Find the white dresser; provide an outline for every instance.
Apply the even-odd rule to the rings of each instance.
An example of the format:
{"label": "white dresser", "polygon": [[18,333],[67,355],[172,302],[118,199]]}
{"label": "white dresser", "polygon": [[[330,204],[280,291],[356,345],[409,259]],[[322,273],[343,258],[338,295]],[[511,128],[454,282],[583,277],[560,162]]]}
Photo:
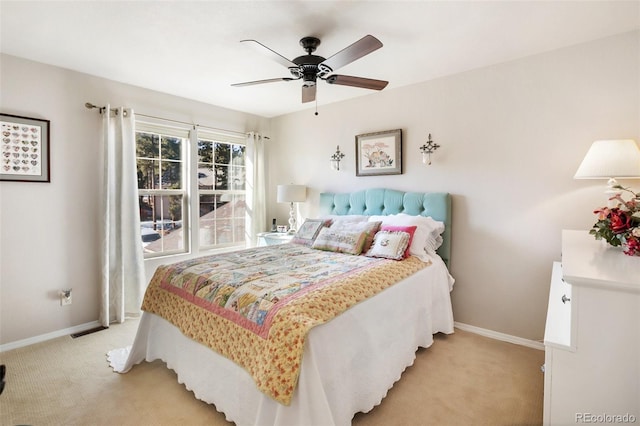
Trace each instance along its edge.
{"label": "white dresser", "polygon": [[572,425],[584,423],[640,423],[640,257],[623,255],[622,249],[611,247],[584,231],[565,230],[562,234],[562,263],[554,263],[545,332],[544,425]]}

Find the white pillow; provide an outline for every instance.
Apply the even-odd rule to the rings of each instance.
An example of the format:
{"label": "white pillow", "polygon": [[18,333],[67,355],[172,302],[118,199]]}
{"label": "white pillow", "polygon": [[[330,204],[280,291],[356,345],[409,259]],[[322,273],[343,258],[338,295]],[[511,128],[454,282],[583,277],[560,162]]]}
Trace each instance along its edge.
{"label": "white pillow", "polygon": [[367,222],[369,217],[365,215],[326,215],[321,218],[331,220],[332,224],[339,223],[348,223]]}
{"label": "white pillow", "polygon": [[400,260],[404,259],[405,251],[409,243],[410,235],[409,233],[400,231],[380,231],[375,234],[373,245],[371,247],[365,254],[366,256],[373,257],[378,257],[396,260]]}
{"label": "white pillow", "polygon": [[444,230],[444,223],[436,220],[430,217],[418,216],[413,216],[402,213],[400,214],[385,216],[370,216],[368,221],[382,221],[382,226],[390,225],[397,226],[417,226],[410,248],[410,254],[416,256],[424,261],[428,260],[426,253],[434,254],[437,249],[441,246],[443,240],[441,235]]}

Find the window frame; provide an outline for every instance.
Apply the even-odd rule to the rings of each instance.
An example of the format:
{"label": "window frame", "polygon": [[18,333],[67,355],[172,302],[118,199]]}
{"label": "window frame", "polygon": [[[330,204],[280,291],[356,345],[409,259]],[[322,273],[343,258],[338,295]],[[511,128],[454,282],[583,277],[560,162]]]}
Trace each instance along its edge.
{"label": "window frame", "polygon": [[[193,164],[197,170],[192,174],[194,178],[193,187],[193,201],[192,208],[194,212],[198,212],[194,219],[194,231],[196,238],[191,239],[195,243],[194,248],[197,252],[240,247],[246,246],[246,238],[242,238],[228,243],[206,245],[200,240],[201,218],[199,213],[201,195],[218,195],[223,196],[228,195],[235,196],[242,195],[246,204],[247,191],[246,174],[247,160],[246,162],[247,148],[246,139],[236,135],[231,135],[227,133],[200,129],[201,130],[195,132],[195,137],[193,142],[192,149],[195,158]],[[244,189],[215,189],[215,180],[212,189],[201,189],[198,181],[200,161],[199,153],[200,141],[215,143],[222,143],[232,145],[238,145],[244,147],[244,166],[245,170],[244,175]],[[246,213],[243,215],[245,227],[244,233],[246,234]],[[232,167],[233,154],[229,161],[229,166]],[[213,157],[211,162],[215,169],[215,160]],[[233,223],[237,216],[233,215]]]}
{"label": "window frame", "polygon": [[190,147],[190,142],[191,138],[190,129],[182,127],[178,127],[144,120],[136,119],[135,127],[136,145],[136,169],[138,162],[137,147],[138,133],[146,133],[158,135],[161,137],[168,137],[182,139],[181,154],[181,160],[182,164],[181,173],[181,189],[162,188],[154,189],[144,189],[137,188],[137,192],[138,198],[146,196],[161,197],[182,195],[182,248],[155,252],[144,251],[143,256],[145,260],[154,258],[187,254],[191,252],[190,241],[190,214],[189,189],[190,183],[189,179]]}
{"label": "window frame", "polygon": [[[247,184],[246,180],[247,172],[247,146],[246,139],[239,134],[205,129],[189,125],[177,125],[161,119],[149,119],[136,117],[135,129],[136,137],[136,169],[138,160],[137,151],[137,133],[150,133],[168,137],[183,138],[181,159],[182,157],[182,189],[161,188],[157,189],[137,189],[138,198],[145,196],[165,196],[182,195],[182,230],[183,247],[179,249],[156,252],[144,252],[144,260],[175,256],[192,255],[220,250],[228,250],[234,248],[241,248],[246,246],[246,238],[235,239],[235,226],[233,241],[229,243],[206,245],[200,241],[200,195],[243,196],[245,203],[247,199]],[[199,189],[199,154],[198,149],[200,140],[244,146],[244,178],[243,189],[215,189],[215,181],[213,189]],[[246,235],[246,213],[242,216],[245,224],[244,233]],[[234,222],[241,216],[232,215]],[[230,166],[234,158],[230,157]]]}

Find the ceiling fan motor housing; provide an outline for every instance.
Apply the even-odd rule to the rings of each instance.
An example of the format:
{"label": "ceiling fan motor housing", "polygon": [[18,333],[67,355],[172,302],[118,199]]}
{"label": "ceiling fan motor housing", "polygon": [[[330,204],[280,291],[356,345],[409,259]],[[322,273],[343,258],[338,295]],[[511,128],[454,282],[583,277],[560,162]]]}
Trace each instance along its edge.
{"label": "ceiling fan motor housing", "polygon": [[320,71],[318,65],[323,62],[326,58],[316,55],[309,54],[307,55],[299,56],[291,61],[299,66],[297,68],[291,66],[289,69],[292,75],[297,78],[302,78],[304,86],[308,87],[316,84],[317,77],[321,77],[325,74]]}

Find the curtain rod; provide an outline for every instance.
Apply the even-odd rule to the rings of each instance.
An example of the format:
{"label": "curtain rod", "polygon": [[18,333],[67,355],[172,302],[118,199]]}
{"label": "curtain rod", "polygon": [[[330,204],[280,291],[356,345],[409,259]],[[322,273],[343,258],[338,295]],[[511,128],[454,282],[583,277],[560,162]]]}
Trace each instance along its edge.
{"label": "curtain rod", "polygon": [[[192,126],[195,128],[201,128],[210,130],[219,131],[241,135],[246,136],[246,133],[236,131],[217,128],[207,126],[203,126],[198,124],[169,119],[140,113],[134,113],[138,116],[161,120]],[[97,108],[102,115],[106,109],[106,107],[101,107],[88,102],[84,104],[87,109],[93,109]],[[114,111],[117,115],[117,109],[112,108],[111,111]],[[263,136],[263,138],[269,140],[269,137]]]}

